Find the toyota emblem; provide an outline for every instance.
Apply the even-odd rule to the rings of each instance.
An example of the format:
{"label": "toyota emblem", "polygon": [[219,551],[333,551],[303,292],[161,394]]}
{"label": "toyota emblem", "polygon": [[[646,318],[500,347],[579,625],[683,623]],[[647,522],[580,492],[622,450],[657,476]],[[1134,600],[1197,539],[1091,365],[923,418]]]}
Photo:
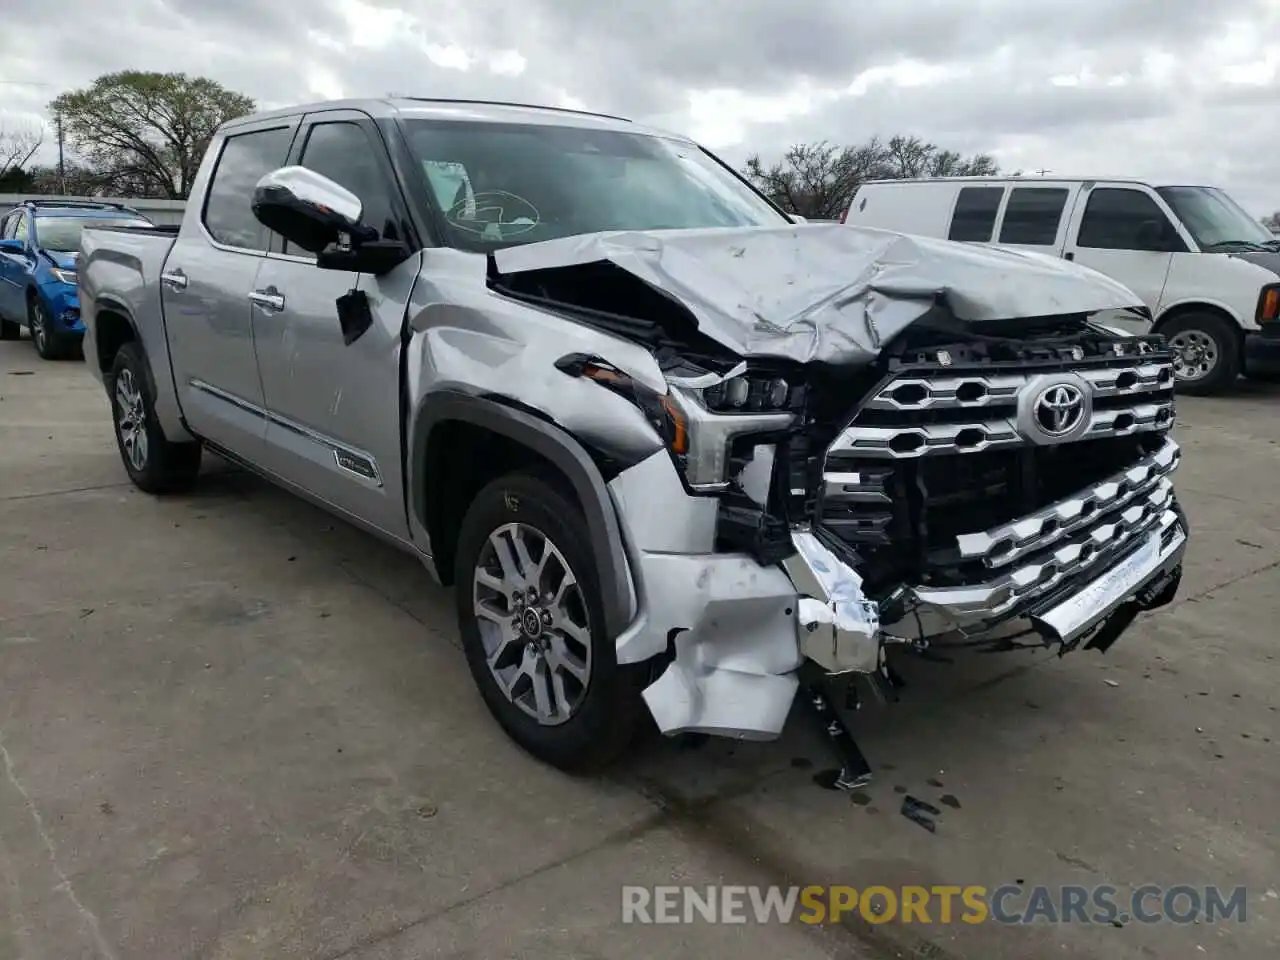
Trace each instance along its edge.
{"label": "toyota emblem", "polygon": [[1034,402],[1033,413],[1035,424],[1047,437],[1060,438],[1072,433],[1080,426],[1085,414],[1085,398],[1080,388],[1070,383],[1055,383],[1041,391]]}

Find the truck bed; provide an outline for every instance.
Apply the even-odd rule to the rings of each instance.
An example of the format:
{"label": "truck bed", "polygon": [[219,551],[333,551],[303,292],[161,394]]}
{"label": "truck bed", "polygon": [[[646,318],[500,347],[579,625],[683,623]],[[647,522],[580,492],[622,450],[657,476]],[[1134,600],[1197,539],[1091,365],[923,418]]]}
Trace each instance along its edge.
{"label": "truck bed", "polygon": [[[170,251],[177,239],[178,227],[168,226],[133,227],[108,226],[86,228],[82,233],[78,270],[82,316],[86,327],[86,360],[92,357],[94,319],[102,301],[110,303],[112,309],[126,313],[146,347],[167,359],[161,298],[161,274]],[[94,375],[101,376],[100,365],[90,362]]]}

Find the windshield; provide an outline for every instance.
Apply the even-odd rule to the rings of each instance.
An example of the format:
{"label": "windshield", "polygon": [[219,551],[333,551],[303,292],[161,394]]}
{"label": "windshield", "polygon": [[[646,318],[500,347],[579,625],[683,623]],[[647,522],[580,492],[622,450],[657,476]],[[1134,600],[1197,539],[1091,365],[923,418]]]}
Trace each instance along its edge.
{"label": "windshield", "polygon": [[730,227],[785,224],[786,218],[727,169],[694,144],[676,139],[609,130],[541,125],[408,120],[407,136],[445,218],[449,244],[465,249],[487,251],[501,247],[602,231]]}
{"label": "windshield", "polygon": [[87,227],[118,226],[136,227],[141,226],[154,226],[148,220],[137,218],[122,218],[36,217],[36,234],[40,247],[48,251],[69,253],[78,251],[82,232]]}
{"label": "windshield", "polygon": [[1236,248],[1265,248],[1273,244],[1276,238],[1223,191],[1217,188],[1181,186],[1157,188],[1157,191],[1170,206],[1190,232],[1203,252]]}

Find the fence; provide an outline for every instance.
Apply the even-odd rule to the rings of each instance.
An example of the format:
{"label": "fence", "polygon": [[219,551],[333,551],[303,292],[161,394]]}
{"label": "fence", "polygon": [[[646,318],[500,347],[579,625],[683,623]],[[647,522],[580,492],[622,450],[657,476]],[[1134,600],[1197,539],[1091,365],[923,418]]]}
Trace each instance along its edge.
{"label": "fence", "polygon": [[179,200],[82,197],[42,195],[38,197],[27,194],[14,194],[0,193],[0,212],[26,199],[37,199],[44,201],[68,200],[117,202],[125,204],[137,210],[158,225],[179,225],[182,219],[186,201]]}

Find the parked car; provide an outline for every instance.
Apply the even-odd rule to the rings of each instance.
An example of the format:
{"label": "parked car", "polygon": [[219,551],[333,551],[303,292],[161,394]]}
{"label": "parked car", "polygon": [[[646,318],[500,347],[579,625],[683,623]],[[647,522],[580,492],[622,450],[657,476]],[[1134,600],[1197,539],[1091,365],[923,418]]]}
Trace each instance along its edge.
{"label": "parked car", "polygon": [[155,230],[86,229],[80,259],[87,360],[109,393],[124,469],[141,490],[163,494],[192,484],[204,448],[258,472],[413,554],[455,592],[460,633],[472,675],[493,717],[527,751],[569,770],[600,765],[619,754],[647,714],[660,730],[770,739],[780,733],[798,690],[844,752],[848,786],[869,772],[827,697],[841,676],[893,688],[889,649],[918,653],[957,636],[1004,649],[1020,624],[1038,644],[1106,650],[1140,611],[1165,605],[1177,590],[1188,532],[1174,496],[1173,361],[1161,337],[1128,337],[1086,319],[1100,310],[1143,309],[1129,289],[1083,267],[1026,254],[825,224],[798,225],[695,142],[614,118],[503,103],[345,100],[233,120],[213,137],[176,237]]}
{"label": "parked car", "polygon": [[1221,189],[1204,186],[1160,185],[1134,180],[1009,177],[980,177],[867,182],[856,191],[843,222],[969,242],[994,243],[1072,260],[1099,271],[1129,286],[1153,313],[1153,330],[1167,336],[1173,344],[1179,388],[1189,393],[1214,394],[1230,386],[1240,374],[1266,376],[1280,375],[1280,243]]}
{"label": "parked car", "polygon": [[0,218],[0,339],[19,339],[22,326],[27,328],[37,352],[45,360],[62,359],[74,353],[85,331],[80,318],[76,267],[81,231],[88,225],[152,226],[151,221],[132,208],[115,203],[51,199],[25,201]]}

